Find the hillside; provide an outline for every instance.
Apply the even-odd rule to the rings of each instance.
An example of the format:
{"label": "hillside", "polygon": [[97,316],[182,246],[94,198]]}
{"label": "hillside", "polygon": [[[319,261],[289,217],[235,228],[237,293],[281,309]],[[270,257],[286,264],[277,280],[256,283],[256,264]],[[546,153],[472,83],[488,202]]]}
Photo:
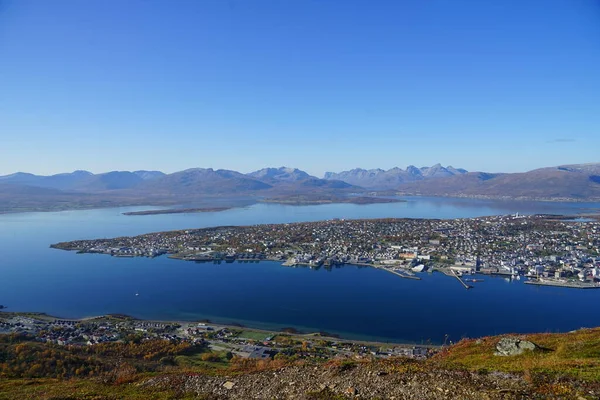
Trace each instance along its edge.
{"label": "hillside", "polygon": [[125,171],[115,171],[99,174],[94,174],[90,172],[78,170],[71,173],[64,173],[46,176],[30,174],[21,172],[4,176],[0,176],[0,184],[11,184],[53,189],[65,191],[96,192],[109,190],[133,188],[142,182],[158,178],[165,175],[161,172],[157,171],[144,171],[142,170],[133,172]]}
{"label": "hillside", "polygon": [[400,185],[410,182],[461,175],[467,172],[466,170],[453,168],[452,166],[444,167],[439,164],[429,167],[418,168],[414,166],[409,166],[404,170],[398,167],[387,170],[379,169],[375,169],[367,170],[359,168],[338,173],[330,172],[325,172],[324,179],[333,180],[340,180],[350,184],[367,188],[381,190],[395,189]]}
{"label": "hillside", "polygon": [[545,200],[586,201],[600,201],[600,162],[543,168],[521,173],[501,173],[469,172],[449,166],[415,167],[370,170],[358,169],[336,173],[327,172],[322,180],[294,167],[265,168],[245,175],[228,169],[194,168],[169,174],[156,171],[114,171],[98,174],[83,171],[45,176],[35,175],[21,172],[0,177],[0,212],[43,211],[138,205],[153,205],[162,206],[191,204],[195,207],[229,207],[272,199],[292,204],[300,200],[306,204],[320,204],[325,197],[330,202],[344,202],[348,195],[376,191],[406,195]]}
{"label": "hillside", "polygon": [[146,192],[191,195],[204,194],[212,195],[216,194],[248,192],[257,191],[271,188],[272,186],[235,171],[227,170],[214,170],[211,168],[194,168],[166,175],[159,178],[143,182],[135,190],[142,193]]}
{"label": "hillside", "polygon": [[392,399],[596,399],[600,393],[600,371],[597,360],[600,355],[600,328],[575,331],[564,334],[543,334],[519,335],[518,339],[531,341],[537,348],[519,355],[503,356],[494,355],[502,338],[518,338],[509,335],[464,340],[439,352],[431,358],[420,360],[404,358],[375,359],[367,356],[330,359],[321,361],[286,356],[261,360],[232,357],[201,344],[177,343],[162,340],[136,341],[134,337],[124,343],[107,343],[90,346],[61,346],[37,342],[24,335],[0,335],[0,399],[36,399],[47,400],[91,398],[100,400],[119,399],[256,399]]}
{"label": "hillside", "polygon": [[316,179],[316,178],[301,170],[294,168],[281,167],[279,168],[266,168],[247,174],[248,176],[267,183],[274,184],[285,182],[288,183],[300,181],[308,179]]}
{"label": "hillside", "polygon": [[600,200],[600,164],[588,164],[586,165],[577,165],[543,168],[521,173],[494,174],[475,172],[440,179],[408,183],[399,186],[398,191],[403,194],[433,196],[455,196],[501,198],[516,198],[554,200]]}
{"label": "hillside", "polygon": [[18,173],[0,177],[0,212],[39,211],[108,207],[134,205],[150,205],[167,206],[193,203],[195,207],[232,207],[249,204],[257,201],[256,197],[268,198],[300,195],[311,199],[326,195],[333,199],[342,198],[348,193],[361,191],[362,189],[340,181],[319,179],[298,169],[282,167],[280,168],[268,168],[248,174],[244,174],[229,170],[205,168],[194,168],[170,174],[165,174],[158,171],[114,171],[101,174],[94,174],[84,171],[46,176]]}

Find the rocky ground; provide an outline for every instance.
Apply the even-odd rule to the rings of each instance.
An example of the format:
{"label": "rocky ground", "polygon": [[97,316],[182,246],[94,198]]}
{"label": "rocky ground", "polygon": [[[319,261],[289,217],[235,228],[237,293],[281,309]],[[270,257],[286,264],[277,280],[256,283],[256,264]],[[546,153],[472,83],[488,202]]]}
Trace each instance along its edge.
{"label": "rocky ground", "polygon": [[174,375],[151,378],[139,384],[149,388],[178,388],[184,394],[193,394],[206,399],[396,399],[518,399],[547,398],[537,394],[529,384],[521,378],[513,375],[498,373],[481,374],[468,372],[431,369],[424,368],[424,363],[360,363],[324,366],[298,365],[286,367],[273,371],[264,371],[250,374],[225,376],[191,375]]}
{"label": "rocky ground", "polygon": [[[385,359],[359,357],[337,358],[325,361],[278,357],[262,360],[235,358],[226,362],[204,360],[194,365],[161,363],[154,370],[150,361],[134,363],[140,357],[134,345],[112,353],[105,349],[102,358],[89,360],[90,366],[108,365],[112,368],[92,377],[66,377],[51,374],[52,361],[77,362],[75,348],[51,347],[34,342],[5,343],[5,354],[15,355],[13,364],[0,363],[0,367],[5,366],[4,376],[0,368],[0,399],[71,400],[83,399],[106,400],[128,399],[137,400],[160,400],[282,399],[331,400],[352,399],[478,399],[562,399],[585,400],[600,399],[600,327],[559,334],[549,333],[465,339],[436,353],[427,359],[419,360],[400,357]],[[20,371],[19,367],[36,357],[40,365]],[[41,373],[45,367],[47,372],[44,376],[30,377],[35,372]],[[77,364],[76,376],[80,376],[84,364]],[[48,363],[38,360],[45,356]]]}

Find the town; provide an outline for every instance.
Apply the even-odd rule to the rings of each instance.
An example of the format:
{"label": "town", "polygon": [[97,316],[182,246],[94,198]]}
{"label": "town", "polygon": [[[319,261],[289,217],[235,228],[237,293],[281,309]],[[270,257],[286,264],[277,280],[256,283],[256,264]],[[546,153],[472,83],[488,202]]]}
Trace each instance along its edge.
{"label": "town", "polygon": [[313,333],[301,333],[291,328],[285,328],[281,331],[267,331],[212,323],[208,321],[200,322],[175,322],[139,320],[123,315],[111,315],[75,320],[58,318],[39,313],[20,313],[0,312],[0,335],[26,335],[35,341],[62,346],[93,346],[98,344],[140,342],[159,340],[194,346],[203,356],[202,361],[230,360],[234,357],[254,359],[273,359],[283,358],[289,360],[304,359],[323,361],[335,358],[384,358],[401,356],[418,359],[423,359],[436,352],[439,346],[428,344],[419,345],[382,343],[345,340],[325,332]]}
{"label": "town", "polygon": [[576,288],[600,288],[600,222],[592,218],[569,219],[561,216],[541,215],[527,216],[516,214],[465,219],[409,219],[333,220],[313,222],[243,226],[231,226],[155,233],[110,239],[82,240],[52,244],[53,248],[89,253],[107,254],[119,257],[154,257],[166,254],[175,259],[199,262],[258,262],[262,260],[280,261],[284,266],[307,266],[313,268],[330,268],[346,264],[363,265],[379,268],[409,279],[420,279],[416,273],[427,271],[439,271],[458,278],[466,288],[471,288],[460,277],[466,274],[497,274],[515,278],[526,277],[529,284],[562,286]]}

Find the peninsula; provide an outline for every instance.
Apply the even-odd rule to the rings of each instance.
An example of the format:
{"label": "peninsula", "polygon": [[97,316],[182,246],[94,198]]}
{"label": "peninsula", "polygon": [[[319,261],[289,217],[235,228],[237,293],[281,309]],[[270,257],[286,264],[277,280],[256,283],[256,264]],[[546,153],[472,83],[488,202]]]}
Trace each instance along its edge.
{"label": "peninsula", "polygon": [[366,196],[349,196],[345,197],[322,195],[292,195],[290,196],[282,196],[263,199],[261,202],[266,203],[272,203],[292,205],[315,205],[341,203],[365,205],[370,204],[381,204],[406,202],[406,200],[393,198]]}
{"label": "peninsula", "polygon": [[209,212],[216,212],[225,211],[230,209],[233,207],[207,207],[203,208],[193,208],[171,209],[164,209],[154,210],[138,211],[126,212],[122,213],[123,215],[132,216],[148,215],[171,214],[196,213]]}
{"label": "peninsula", "polygon": [[153,233],[137,236],[108,239],[82,240],[52,244],[52,248],[77,251],[81,253],[98,253],[121,257],[154,257],[166,254],[175,259],[198,262],[257,262],[263,260],[280,261],[286,266],[332,267],[347,264],[371,266],[391,272],[404,278],[419,279],[413,273],[436,269],[459,279],[465,288],[471,288],[460,279],[462,274],[478,273],[528,277],[532,283],[574,288],[600,288],[600,222],[596,220],[576,221],[549,215],[507,215],[466,219],[410,219],[334,220],[311,222],[246,226],[229,226]]}

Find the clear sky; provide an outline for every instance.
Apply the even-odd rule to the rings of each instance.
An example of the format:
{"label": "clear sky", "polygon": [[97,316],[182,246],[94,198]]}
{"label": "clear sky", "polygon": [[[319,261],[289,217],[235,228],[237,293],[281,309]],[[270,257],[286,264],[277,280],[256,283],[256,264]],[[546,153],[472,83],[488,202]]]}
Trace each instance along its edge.
{"label": "clear sky", "polygon": [[99,173],[111,170],[156,169],[171,172],[192,167],[226,168],[247,172],[267,166],[292,166],[316,174],[353,168],[424,166],[439,163],[474,170],[511,172],[561,164],[600,161],[600,2],[596,0],[363,0],[172,0],[0,0],[0,175],[20,171],[46,174],[84,169]]}

